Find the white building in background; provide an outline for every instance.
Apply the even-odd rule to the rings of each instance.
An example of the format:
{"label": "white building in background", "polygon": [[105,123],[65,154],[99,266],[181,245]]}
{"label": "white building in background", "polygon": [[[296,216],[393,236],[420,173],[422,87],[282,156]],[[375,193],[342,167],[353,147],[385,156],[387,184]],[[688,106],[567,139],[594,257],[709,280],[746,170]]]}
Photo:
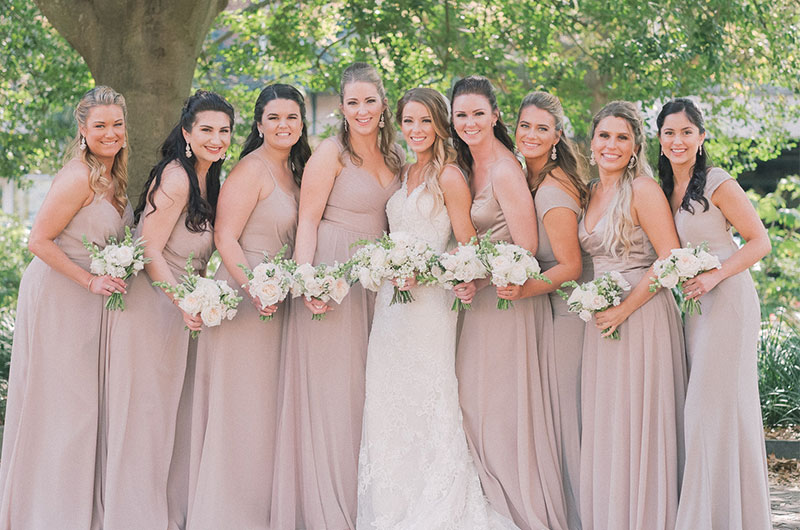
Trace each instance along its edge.
{"label": "white building in background", "polygon": [[22,177],[24,183],[21,187],[17,181],[0,178],[0,193],[2,193],[2,211],[7,214],[15,215],[28,224],[32,223],[50,187],[54,175],[44,174],[29,174]]}

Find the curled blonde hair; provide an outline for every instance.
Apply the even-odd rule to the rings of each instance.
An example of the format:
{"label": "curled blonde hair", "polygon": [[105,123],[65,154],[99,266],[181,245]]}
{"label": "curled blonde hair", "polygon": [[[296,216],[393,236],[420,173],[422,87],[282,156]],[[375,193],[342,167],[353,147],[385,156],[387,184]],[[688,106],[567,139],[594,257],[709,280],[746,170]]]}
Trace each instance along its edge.
{"label": "curled blonde hair", "polygon": [[[382,81],[376,69],[372,66],[362,62],[355,62],[346,68],[342,74],[340,85],[340,103],[344,102],[344,90],[347,85],[354,82],[366,82],[375,85],[381,101],[386,101],[386,92]],[[378,145],[387,166],[393,173],[397,173],[401,169],[402,163],[400,156],[395,147],[395,129],[391,126],[392,114],[387,104],[382,113],[385,126],[379,129],[378,138]],[[347,118],[343,118],[339,128],[338,137],[343,148],[340,159],[347,154],[357,166],[364,161],[353,151],[349,132],[345,125]]]}
{"label": "curled blonde hair", "polygon": [[634,151],[633,156],[635,160],[633,167],[626,166],[622,175],[617,184],[617,190],[609,205],[609,220],[604,230],[602,244],[610,250],[613,256],[628,257],[632,243],[632,234],[635,227],[631,210],[631,206],[633,194],[633,180],[639,176],[654,177],[646,157],[646,140],[644,129],[643,120],[638,110],[632,103],[625,101],[612,101],[602,108],[593,119],[590,137],[594,138],[596,128],[600,121],[607,117],[616,117],[626,120],[632,132],[634,143]]}
{"label": "curled blonde hair", "polygon": [[435,90],[427,88],[414,88],[407,91],[399,101],[397,106],[396,119],[402,128],[402,117],[404,107],[411,102],[417,102],[425,106],[431,116],[436,137],[431,147],[432,155],[431,160],[422,168],[422,177],[426,188],[434,198],[435,211],[438,212],[444,204],[444,198],[439,181],[440,176],[445,166],[456,161],[456,153],[450,142],[448,105],[443,96]]}
{"label": "curled blonde hair", "polygon": [[65,162],[74,159],[81,161],[89,167],[89,186],[97,196],[105,194],[112,185],[114,186],[113,203],[123,209],[128,203],[127,193],[128,177],[128,158],[127,109],[124,97],[110,87],[101,85],[89,90],[80,100],[74,112],[74,117],[80,127],[86,127],[89,112],[93,107],[109,105],[117,105],[122,109],[126,127],[123,147],[116,154],[111,170],[111,180],[105,176],[106,167],[91,151],[88,146],[84,149],[79,149],[82,137],[79,129],[75,137],[70,143],[66,151]]}

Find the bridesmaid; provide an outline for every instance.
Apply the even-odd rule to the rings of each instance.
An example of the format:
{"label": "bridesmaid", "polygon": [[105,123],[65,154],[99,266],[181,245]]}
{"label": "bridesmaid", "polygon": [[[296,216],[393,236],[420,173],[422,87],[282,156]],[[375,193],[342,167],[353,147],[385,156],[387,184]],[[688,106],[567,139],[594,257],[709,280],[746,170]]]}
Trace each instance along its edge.
{"label": "bridesmaid", "polygon": [[151,171],[135,212],[139,222],[135,233],[146,241],[145,256],[152,260],[131,283],[124,313],[113,314],[109,323],[107,367],[107,460],[104,491],[105,527],[110,530],[184,528],[188,499],[188,447],[195,340],[190,340],[188,330],[201,330],[201,317],[187,314],[176,306],[172,297],[150,283],[160,281],[176,284],[191,253],[195,268],[202,273],[213,249],[213,225],[219,187],[219,177],[234,121],[234,109],[218,94],[199,90],[187,100],[182,110],[179,124],[171,131],[161,148],[162,159]]}
{"label": "bridesmaid", "polygon": [[[271,519],[272,529],[355,529],[357,505],[357,462],[360,445],[365,386],[366,351],[374,305],[374,294],[355,284],[340,306],[331,307],[316,299],[291,304],[287,320],[284,347],[282,394],[276,448],[276,462]],[[400,186],[398,175],[403,163],[400,148],[394,142],[395,133],[382,82],[375,68],[364,63],[353,63],[343,72],[340,87],[341,110],[344,117],[338,136],[324,140],[307,164],[301,190],[295,254],[298,263],[324,263],[345,262],[352,254],[351,244],[360,239],[375,239],[388,229],[385,207],[387,200]],[[312,321],[312,314],[328,313],[323,321]]]}
{"label": "bridesmaid", "polygon": [[590,257],[581,251],[578,235],[578,223],[588,198],[588,189],[582,177],[584,171],[574,145],[564,133],[565,116],[559,98],[546,92],[532,92],[525,97],[520,106],[516,131],[517,147],[525,159],[528,183],[533,193],[538,225],[538,250],[535,257],[551,283],[531,279],[522,286],[509,285],[506,289],[498,289],[499,296],[513,300],[548,293],[553,311],[553,327],[555,338],[554,371],[555,377],[549,382],[558,397],[558,410],[553,410],[561,454],[561,468],[568,527],[572,530],[581,530],[578,494],[580,454],[580,373],[585,323],[576,315],[568,311],[567,303],[555,292],[564,282],[572,280],[583,282],[592,280],[592,266]]}
{"label": "bridesmaid", "polygon": [[[668,530],[674,528],[683,459],[681,428],[686,379],[682,326],[675,301],[668,290],[649,293],[653,261],[667,256],[679,244],[668,205],[646,161],[643,122],[633,104],[617,100],[605,106],[592,120],[590,163],[598,166],[599,178],[592,187],[586,213],[578,228],[582,248],[592,256],[595,277],[618,270],[632,286],[620,305],[595,315],[595,325],[587,325],[584,339],[581,395],[582,423],[580,487],[581,520],[584,530]],[[619,341],[607,337],[619,327]]]}
{"label": "bridesmaid", "polygon": [[[771,528],[768,483],[757,375],[757,345],[760,326],[759,301],[748,269],[768,253],[771,247],[768,234],[743,190],[723,169],[707,167],[706,153],[702,146],[705,136],[702,114],[691,100],[680,98],[667,103],[656,118],[660,143],[659,172],[663,190],[671,204],[681,245],[708,243],[710,252],[720,258],[723,268],[702,274],[684,285],[684,294],[701,302],[703,314],[687,316],[685,322],[686,349],[690,372],[684,418],[686,446],[686,461],[676,528],[719,530],[765,530]],[[736,229],[746,242],[740,249],[733,240],[731,228]]]}
{"label": "bridesmaid", "polygon": [[[516,301],[509,311],[496,310],[497,291],[493,288],[479,288],[472,303],[473,309],[464,313],[459,336],[456,364],[464,426],[471,451],[476,462],[484,491],[496,511],[512,519],[522,530],[567,529],[553,410],[557,410],[557,403],[551,402],[550,382],[554,377],[552,312],[548,296],[527,297]],[[500,117],[493,88],[485,77],[469,76],[454,84],[452,96],[452,128],[458,163],[467,174],[474,199],[471,209],[472,220],[480,237],[492,230],[492,239],[509,241],[535,252],[537,248],[536,216],[532,197],[523,172],[513,153],[514,146]]]}
{"label": "bridesmaid", "polygon": [[133,221],[127,198],[126,104],[123,96],[106,86],[97,86],[82,97],[74,113],[79,131],[69,148],[65,166],[58,172],[34,222],[29,239],[29,248],[35,256],[21,280],[12,353],[8,400],[0,470],[0,528],[95,528],[99,523],[93,516],[101,362],[103,351],[101,332],[105,318],[104,297],[116,292],[125,292],[126,283],[109,276],[94,276],[88,271],[91,260],[81,241],[83,237],[102,248],[109,236],[124,237],[124,227]]}
{"label": "bridesmaid", "polygon": [[[251,298],[250,303],[241,303],[236,319],[205,331],[199,337],[193,404],[188,528],[193,530],[229,528],[266,529],[268,525],[273,475],[274,441],[276,427],[281,335],[285,311],[275,306],[262,307],[257,298]],[[214,278],[230,282],[234,288],[246,284],[248,280],[240,264],[253,268],[262,261],[265,251],[271,259],[286,244],[291,255],[297,222],[297,199],[302,173],[310,153],[305,122],[305,103],[302,95],[295,87],[275,83],[262,90],[256,102],[251,130],[242,151],[241,159],[223,185],[220,193],[214,239],[223,262]],[[259,315],[272,315],[271,322],[260,321]]]}

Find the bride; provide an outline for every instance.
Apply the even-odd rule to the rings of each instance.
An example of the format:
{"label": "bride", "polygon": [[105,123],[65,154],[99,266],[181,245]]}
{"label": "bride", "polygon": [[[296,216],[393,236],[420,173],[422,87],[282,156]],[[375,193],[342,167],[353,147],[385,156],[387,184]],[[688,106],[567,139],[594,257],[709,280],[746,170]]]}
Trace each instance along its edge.
{"label": "bride", "polygon": [[[477,472],[467,448],[458,401],[458,391],[454,365],[457,313],[450,310],[450,294],[444,289],[406,284],[406,288],[414,288],[414,302],[389,306],[393,286],[385,281],[378,294],[367,354],[366,393],[358,478],[358,529],[429,530],[516,529],[512,522],[492,510],[483,496]],[[433,89],[416,88],[408,91],[399,102],[397,114],[405,140],[417,156],[417,161],[406,168],[403,185],[389,200],[386,207],[391,232],[403,231],[423,240],[438,252],[444,251],[452,232],[459,242],[466,242],[476,234],[469,215],[472,195],[459,169],[451,163],[456,156],[448,141],[448,111],[444,97]],[[471,301],[476,288],[470,283],[456,286],[455,293],[467,304]]]}

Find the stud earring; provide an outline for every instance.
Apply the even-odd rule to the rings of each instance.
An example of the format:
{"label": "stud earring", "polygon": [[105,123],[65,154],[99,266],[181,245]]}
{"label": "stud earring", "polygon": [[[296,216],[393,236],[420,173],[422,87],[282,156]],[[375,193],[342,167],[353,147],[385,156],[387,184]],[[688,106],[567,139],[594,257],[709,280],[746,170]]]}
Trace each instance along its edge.
{"label": "stud earring", "polygon": [[557,155],[556,146],[555,143],[552,148],[551,157],[550,155],[551,160],[555,161],[557,159]]}
{"label": "stud earring", "polygon": [[664,156],[663,149],[663,147],[660,147],[660,156]]}
{"label": "stud earring", "polygon": [[635,154],[633,155],[632,155],[627,166],[629,169],[633,169],[635,166],[637,162],[637,159]]}
{"label": "stud earring", "polygon": [[81,136],[81,140],[79,145],[79,149],[82,150],[86,150],[87,146],[86,142],[85,137]]}
{"label": "stud earring", "polygon": [[263,132],[259,130],[258,133],[259,138],[262,138],[263,140]]}
{"label": "stud earring", "polygon": [[589,162],[589,163],[591,166],[595,166],[596,164],[595,155],[593,151],[591,151]]}
{"label": "stud earring", "polygon": [[185,155],[187,159],[193,158],[192,157],[192,151],[188,142],[186,145],[185,151]]}
{"label": "stud earring", "polygon": [[379,122],[379,128],[383,129],[385,126],[385,121],[384,116],[385,115],[381,114]]}
{"label": "stud earring", "polygon": [[127,143],[125,141],[122,146],[123,149],[127,147]]}

